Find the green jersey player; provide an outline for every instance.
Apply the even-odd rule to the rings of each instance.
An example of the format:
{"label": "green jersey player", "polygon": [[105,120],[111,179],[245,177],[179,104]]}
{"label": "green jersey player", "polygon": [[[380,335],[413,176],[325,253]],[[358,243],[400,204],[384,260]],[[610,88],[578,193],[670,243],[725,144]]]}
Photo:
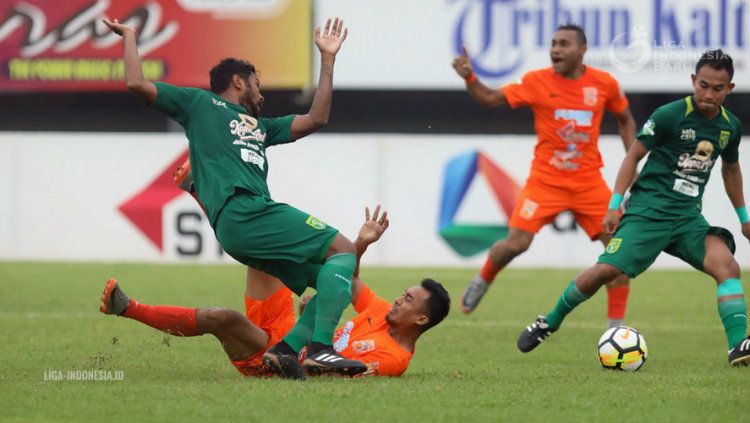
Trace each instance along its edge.
{"label": "green jersey player", "polygon": [[163,83],[153,83],[144,79],[133,28],[105,19],[105,24],[124,39],[125,78],[128,88],[152,106],[182,125],[189,142],[190,159],[196,192],[219,242],[227,253],[240,262],[278,278],[299,295],[310,285],[317,290],[316,306],[308,308],[288,335],[264,354],[264,362],[281,377],[304,379],[304,368],[295,360],[302,347],[308,346],[308,357],[303,364],[310,371],[352,375],[367,371],[365,364],[342,357],[331,348],[334,330],[351,296],[351,281],[356,262],[354,245],[336,230],[315,217],[290,206],[272,201],[266,182],[268,163],[265,151],[268,146],[291,142],[310,134],[326,124],[330,112],[334,60],[348,32],[337,17],[333,22],[329,18],[323,31],[316,29],[315,42],[321,54],[320,81],[309,112],[303,115],[292,115],[276,118],[259,117],[263,97],[260,93],[260,80],[254,66],[246,61],[232,58],[224,59],[210,71],[210,91],[194,88],[182,88]]}
{"label": "green jersey player", "polygon": [[[606,231],[615,234],[597,264],[578,275],[565,290],[552,311],[545,316],[540,316],[522,332],[518,340],[518,348],[523,352],[531,351],[552,333],[558,330],[565,316],[595,293],[604,284],[623,274],[634,277],[646,270],[662,251],[677,257],[714,278],[717,284],[718,311],[723,324],[728,342],[730,365],[750,365],[750,337],[746,338],[747,316],[739,266],[733,256],[735,245],[731,233],[726,229],[709,225],[701,213],[702,196],[713,166],[720,156],[722,164],[721,173],[727,194],[738,215],[743,235],[750,240],[750,219],[745,205],[738,151],[741,134],[740,120],[721,105],[733,88],[733,60],[720,49],[703,53],[692,76],[694,94],[656,109],[640,131],[621,165],[608,211],[603,222]],[[631,198],[626,212],[620,221],[618,209],[639,162],[650,151],[649,156],[639,176],[631,188]]]}

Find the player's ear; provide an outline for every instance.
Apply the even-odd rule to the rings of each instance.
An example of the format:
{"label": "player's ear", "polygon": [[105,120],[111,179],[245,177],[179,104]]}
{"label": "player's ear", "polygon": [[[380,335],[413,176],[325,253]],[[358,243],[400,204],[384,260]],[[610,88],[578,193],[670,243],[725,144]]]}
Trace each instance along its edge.
{"label": "player's ear", "polygon": [[234,74],[232,77],[232,84],[236,89],[240,89],[240,91],[245,84],[245,80],[242,77],[242,76],[238,74]]}
{"label": "player's ear", "polygon": [[424,327],[425,326],[429,323],[429,317],[425,314],[421,314],[416,317],[415,323],[420,326]]}
{"label": "player's ear", "polygon": [[731,92],[734,88],[735,87],[735,83],[731,82],[728,85],[728,93],[732,93]]}
{"label": "player's ear", "polygon": [[691,74],[691,77],[692,85],[695,85],[697,76],[696,74]]}

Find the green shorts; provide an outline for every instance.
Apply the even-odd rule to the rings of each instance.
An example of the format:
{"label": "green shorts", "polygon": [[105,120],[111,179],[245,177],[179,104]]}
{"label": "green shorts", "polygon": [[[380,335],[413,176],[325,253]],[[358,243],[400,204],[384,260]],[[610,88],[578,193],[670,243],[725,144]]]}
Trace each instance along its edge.
{"label": "green shorts", "polygon": [[612,239],[598,259],[598,263],[605,263],[614,266],[630,277],[633,278],[646,270],[656,259],[662,250],[679,258],[702,272],[705,255],[705,239],[707,235],[716,235],[723,239],[734,255],[735,245],[732,234],[724,228],[710,226],[701,214],[668,218],[664,215],[655,218],[625,213]]}
{"label": "green shorts", "polygon": [[237,261],[278,278],[297,295],[301,295],[308,286],[315,287],[315,281],[325,254],[339,231],[320,220],[289,205],[247,193],[241,192],[229,198],[219,214],[214,227],[215,234],[224,251]]}

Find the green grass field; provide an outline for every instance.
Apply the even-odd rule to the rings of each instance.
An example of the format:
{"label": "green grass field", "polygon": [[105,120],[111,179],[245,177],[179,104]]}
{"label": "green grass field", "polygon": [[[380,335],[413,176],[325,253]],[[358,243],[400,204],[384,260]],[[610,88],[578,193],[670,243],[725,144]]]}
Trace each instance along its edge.
{"label": "green grass field", "polygon": [[[301,422],[336,421],[420,421],[439,422],[480,421],[537,422],[599,421],[620,422],[660,421],[747,422],[749,369],[728,367],[724,334],[715,309],[715,286],[709,278],[697,272],[648,272],[633,283],[627,322],[642,332],[649,346],[649,359],[640,373],[603,371],[595,357],[596,343],[605,326],[605,296],[603,291],[569,316],[562,329],[531,354],[520,354],[515,347],[516,336],[537,314],[548,310],[575,272],[571,270],[508,270],[503,274],[474,315],[464,317],[457,308],[459,297],[473,269],[364,268],[362,277],[383,297],[391,298],[426,275],[443,282],[453,297],[453,310],[444,323],[424,335],[405,377],[352,380],[322,378],[305,382],[243,379],[230,365],[217,341],[209,336],[189,338],[166,336],[137,322],[98,313],[98,301],[105,279],[115,275],[129,295],[146,303],[197,306],[224,306],[241,310],[245,271],[239,266],[108,264],[0,263],[0,421],[93,421],[122,422],[169,421]],[[93,370],[123,371],[123,381],[45,381],[45,371]]]}

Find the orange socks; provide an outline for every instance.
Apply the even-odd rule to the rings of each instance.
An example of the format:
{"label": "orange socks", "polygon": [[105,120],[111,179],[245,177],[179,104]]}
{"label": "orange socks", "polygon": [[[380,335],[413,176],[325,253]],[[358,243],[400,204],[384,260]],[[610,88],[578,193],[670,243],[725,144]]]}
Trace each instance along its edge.
{"label": "orange socks", "polygon": [[133,319],[159,330],[178,336],[195,336],[202,335],[198,329],[196,319],[197,308],[191,308],[176,306],[169,306],[161,305],[153,306],[139,303],[132,299],[129,305],[122,315],[125,317]]}
{"label": "orange socks", "polygon": [[608,307],[607,315],[609,319],[623,320],[625,316],[628,297],[630,289],[629,285],[628,285],[607,289]]}
{"label": "orange socks", "polygon": [[493,264],[488,256],[484,264],[479,273],[480,277],[487,283],[492,283],[495,278],[497,274],[501,269],[497,267]]}

